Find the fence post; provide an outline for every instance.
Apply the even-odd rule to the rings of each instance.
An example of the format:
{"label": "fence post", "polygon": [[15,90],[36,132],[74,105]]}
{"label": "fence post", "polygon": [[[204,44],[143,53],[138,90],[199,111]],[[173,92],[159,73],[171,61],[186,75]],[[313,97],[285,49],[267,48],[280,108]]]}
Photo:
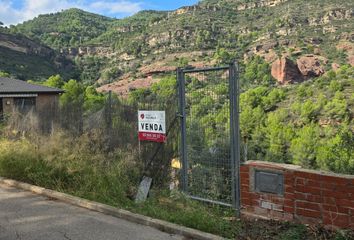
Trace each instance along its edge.
{"label": "fence post", "polygon": [[230,98],[230,127],[231,135],[230,133],[231,141],[231,164],[232,186],[232,203],[236,211],[236,216],[240,218],[240,207],[241,203],[240,198],[240,154],[239,123],[239,84],[238,67],[236,63],[231,63],[229,71],[229,84],[230,92],[229,90]]}
{"label": "fence post", "polygon": [[112,151],[113,149],[112,142],[112,91],[110,90],[108,94],[108,98],[106,104],[106,133],[108,137],[108,151]]}
{"label": "fence post", "polygon": [[181,151],[180,153],[182,165],[182,180],[182,188],[183,192],[187,193],[188,189],[188,163],[187,159],[186,140],[186,121],[185,104],[186,106],[185,99],[185,81],[183,69],[179,68],[177,70],[177,80],[179,92],[179,115],[181,119]]}
{"label": "fence post", "polygon": [[109,132],[111,131],[112,127],[112,92],[110,89],[108,96],[108,102],[107,123],[108,126],[107,127]]}

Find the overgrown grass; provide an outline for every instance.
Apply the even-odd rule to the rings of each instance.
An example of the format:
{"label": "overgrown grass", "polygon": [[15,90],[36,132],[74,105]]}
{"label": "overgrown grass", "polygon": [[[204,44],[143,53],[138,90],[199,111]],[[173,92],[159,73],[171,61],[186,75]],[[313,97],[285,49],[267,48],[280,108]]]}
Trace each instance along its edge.
{"label": "overgrown grass", "polygon": [[129,197],[129,193],[134,191],[130,186],[135,186],[139,179],[139,167],[134,160],[134,153],[128,152],[116,152],[113,154],[107,154],[101,153],[93,146],[89,146],[88,136],[81,137],[80,139],[70,139],[70,137],[60,134],[40,140],[37,144],[24,139],[15,141],[11,141],[2,139],[0,143],[0,176],[7,177],[28,182],[40,186],[66,192],[94,200],[103,202],[117,206],[124,207],[130,202]]}
{"label": "overgrown grass", "polygon": [[0,176],[15,179],[107,204],[156,218],[230,238],[247,239],[320,239],[316,236],[326,236],[322,239],[349,239],[346,234],[324,232],[319,234],[310,232],[305,226],[271,221],[252,221],[246,220],[238,221],[233,218],[235,212],[226,208],[206,205],[190,200],[177,191],[172,191],[153,189],[148,200],[141,204],[135,204],[133,200],[141,175],[141,167],[135,152],[128,149],[111,153],[104,153],[98,145],[92,144],[94,136],[82,136],[78,138],[73,138],[61,133],[48,137],[35,138],[30,141],[26,139],[9,140],[4,138],[0,139]]}
{"label": "overgrown grass", "polygon": [[215,206],[212,208],[189,199],[179,192],[175,191],[170,192],[164,191],[164,192],[156,194],[157,197],[150,198],[145,204],[137,205],[133,211],[156,218],[160,219],[208,232],[214,233],[231,238],[237,235],[240,229],[240,224],[234,224],[228,219],[236,214],[229,209],[222,208]]}

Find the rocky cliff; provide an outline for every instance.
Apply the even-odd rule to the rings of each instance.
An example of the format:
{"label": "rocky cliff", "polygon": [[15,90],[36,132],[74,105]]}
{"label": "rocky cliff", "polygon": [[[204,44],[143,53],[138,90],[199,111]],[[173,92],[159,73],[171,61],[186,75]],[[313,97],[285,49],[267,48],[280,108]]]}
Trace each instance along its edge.
{"label": "rocky cliff", "polygon": [[296,64],[293,63],[290,59],[286,58],[281,58],[272,63],[271,73],[272,75],[280,84],[288,84],[292,83],[301,82],[303,81],[303,77]]}
{"label": "rocky cliff", "polygon": [[274,78],[281,84],[289,84],[299,82],[316,77],[322,76],[325,72],[324,66],[329,61],[323,57],[309,54],[310,55],[305,55],[298,58],[295,63],[287,57],[283,57],[276,60],[272,63],[271,73]]}

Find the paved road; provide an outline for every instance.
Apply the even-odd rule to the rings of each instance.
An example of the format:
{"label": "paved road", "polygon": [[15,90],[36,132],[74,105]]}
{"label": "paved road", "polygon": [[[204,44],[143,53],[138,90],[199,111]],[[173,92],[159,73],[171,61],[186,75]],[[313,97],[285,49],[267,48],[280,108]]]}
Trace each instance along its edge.
{"label": "paved road", "polygon": [[171,240],[184,239],[180,236],[167,234],[152,228],[95,212],[56,201],[50,200],[44,197],[6,186],[0,184],[0,240],[99,240]]}

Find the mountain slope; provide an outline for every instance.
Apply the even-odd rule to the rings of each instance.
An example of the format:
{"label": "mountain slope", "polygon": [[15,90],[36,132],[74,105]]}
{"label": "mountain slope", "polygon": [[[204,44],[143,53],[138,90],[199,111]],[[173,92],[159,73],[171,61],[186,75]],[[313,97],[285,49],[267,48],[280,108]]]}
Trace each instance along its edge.
{"label": "mountain slope", "polygon": [[[29,36],[37,35],[42,41],[46,42],[49,34],[57,37],[57,42],[63,41],[61,46],[68,46],[73,47],[79,45],[84,46],[92,42],[117,46],[119,42],[136,42],[143,47],[142,52],[150,52],[155,48],[162,47],[172,50],[179,50],[208,48],[215,49],[215,44],[236,48],[239,41],[246,45],[257,40],[274,39],[293,39],[297,41],[305,40],[314,37],[322,37],[325,42],[333,41],[333,38],[351,38],[353,26],[354,4],[347,0],[332,1],[328,0],[318,1],[310,0],[305,2],[301,0],[265,0],[261,1],[229,0],[221,1],[205,0],[194,6],[184,7],[172,12],[143,11],[131,17],[120,20],[116,20],[89,13],[76,9],[71,9],[54,14],[41,15],[34,19],[13,27],[13,31],[17,31]],[[128,47],[121,46],[114,50],[121,52],[127,51]],[[78,37],[84,38],[80,44]],[[69,41],[73,37],[75,45]]]}
{"label": "mountain slope", "polygon": [[37,39],[49,46],[57,49],[61,47],[78,46],[87,42],[105,32],[110,24],[113,22],[113,19],[84,11],[79,9],[75,8],[52,14],[48,14],[40,15],[32,20],[27,21],[21,24],[19,24],[11,28],[12,32],[19,32],[31,38]]}
{"label": "mountain slope", "polygon": [[11,73],[13,77],[25,80],[31,79],[34,80],[43,80],[54,74],[60,73],[63,77],[68,78],[75,76],[75,67],[72,62],[64,57],[59,55],[52,49],[44,45],[31,40],[23,36],[3,33],[0,32],[0,70],[6,72]]}
{"label": "mountain slope", "polygon": [[[333,63],[341,65],[352,62],[353,56],[351,47],[337,47],[339,42],[345,46],[354,39],[354,5],[353,1],[343,0],[334,1],[328,0],[319,1],[287,0],[204,0],[193,6],[187,6],[171,12],[144,11],[126,19],[116,20],[89,13],[76,9],[72,9],[53,14],[42,15],[32,20],[11,28],[10,32],[20,32],[30,37],[34,36],[44,43],[63,52],[76,61],[83,73],[84,81],[91,84],[96,82],[100,84],[120,80],[128,75],[129,81],[139,78],[144,77],[145,73],[168,70],[182,62],[196,66],[220,64],[236,58],[240,61],[246,61],[254,55],[260,55],[270,64],[280,56],[285,56],[295,61],[300,57],[307,54],[314,54],[322,57],[325,70],[329,70]],[[93,62],[97,74],[85,73],[86,70],[91,68]],[[221,54],[214,54],[218,49]]]}

